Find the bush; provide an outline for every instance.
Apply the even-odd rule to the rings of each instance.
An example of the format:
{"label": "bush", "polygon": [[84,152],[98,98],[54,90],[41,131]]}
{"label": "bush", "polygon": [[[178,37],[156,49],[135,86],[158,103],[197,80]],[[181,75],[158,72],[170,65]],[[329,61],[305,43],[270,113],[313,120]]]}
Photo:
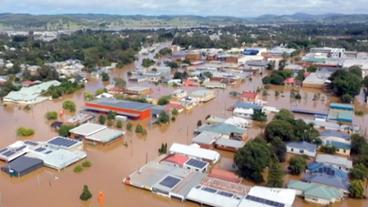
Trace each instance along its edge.
{"label": "bush", "polygon": [[136,127],[135,132],[139,134],[145,135],[146,133],[146,131],[142,125],[138,124]]}
{"label": "bush", "polygon": [[357,198],[359,199],[364,198],[364,186],[363,181],[359,180],[354,180],[352,181],[351,182],[351,183],[349,187],[349,192],[351,197],[353,198]]}
{"label": "bush", "polygon": [[70,112],[74,112],[76,111],[76,107],[75,103],[69,100],[65,101],[64,101],[62,106],[63,108],[64,109]]}
{"label": "bush", "polygon": [[83,190],[80,196],[80,198],[82,201],[86,201],[92,198],[92,195],[90,191],[89,190],[87,185],[84,185]]}
{"label": "bush", "polygon": [[263,112],[260,110],[254,110],[254,112],[252,116],[252,120],[257,121],[263,122],[267,121],[267,115]]}
{"label": "bush", "polygon": [[122,121],[120,120],[119,119],[116,123],[116,128],[121,129],[122,129],[123,125]]}
{"label": "bush", "polygon": [[164,111],[161,111],[157,120],[157,123],[162,124],[164,124],[169,123],[170,119],[170,118],[169,114]]}
{"label": "bush", "polygon": [[101,72],[101,77],[102,81],[107,82],[105,81],[109,81],[110,78],[108,74],[104,72],[102,74]]}
{"label": "bush", "polygon": [[82,165],[84,168],[88,168],[92,166],[92,163],[89,161],[87,160],[83,162]]}
{"label": "bush", "polygon": [[99,122],[99,124],[104,125],[106,122],[106,117],[104,115],[100,115],[98,120]]}
{"label": "bush", "polygon": [[160,155],[168,153],[167,152],[167,145],[168,147],[167,143],[162,143],[161,146],[158,151]]}
{"label": "bush", "polygon": [[321,145],[320,151],[328,154],[335,154],[337,150],[334,146],[326,145],[322,146]]}
{"label": "bush", "polygon": [[48,112],[45,114],[45,118],[48,120],[56,120],[58,117],[58,113],[54,111],[50,112]]}
{"label": "bush", "polygon": [[352,103],[353,99],[353,97],[352,96],[348,94],[345,94],[340,97],[340,98],[343,103]]}
{"label": "bush", "polygon": [[27,128],[22,127],[18,128],[16,132],[17,134],[17,136],[28,137],[28,136],[32,136],[34,134],[34,130],[30,128]]}
{"label": "bush", "polygon": [[83,170],[82,166],[78,165],[76,166],[75,166],[73,170],[75,173],[79,173],[83,171]]}
{"label": "bush", "polygon": [[126,128],[128,131],[132,131],[132,128],[133,126],[129,121],[126,126]]}
{"label": "bush", "polygon": [[179,113],[177,109],[175,107],[172,111],[172,116],[174,116],[174,117],[178,115]]}
{"label": "bush", "polygon": [[114,123],[113,120],[107,120],[107,125],[108,127],[112,127]]}

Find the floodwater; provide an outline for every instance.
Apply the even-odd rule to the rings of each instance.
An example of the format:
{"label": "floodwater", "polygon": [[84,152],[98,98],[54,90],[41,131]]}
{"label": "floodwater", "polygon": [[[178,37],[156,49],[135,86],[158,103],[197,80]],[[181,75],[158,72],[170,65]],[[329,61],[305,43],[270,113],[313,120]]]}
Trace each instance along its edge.
{"label": "floodwater", "polygon": [[[128,175],[149,161],[157,157],[160,144],[166,142],[169,146],[175,142],[189,144],[198,120],[203,120],[209,114],[220,116],[230,116],[230,112],[225,110],[237,101],[229,96],[229,91],[256,90],[261,84],[259,75],[252,80],[236,86],[229,87],[225,90],[217,90],[217,98],[195,108],[190,112],[180,114],[176,121],[166,126],[159,127],[146,124],[149,129],[146,137],[137,136],[132,132],[128,131],[124,141],[117,141],[106,146],[100,146],[84,145],[88,155],[87,159],[92,162],[92,167],[78,174],[74,173],[72,166],[60,172],[45,167],[21,178],[11,178],[5,173],[0,172],[0,206],[9,207],[34,206],[45,207],[88,207],[97,206],[97,194],[101,191],[105,193],[106,199],[106,207],[129,206],[149,207],[156,206],[165,207],[178,206],[199,206],[190,202],[182,202],[161,197],[144,190],[138,189],[122,184],[122,178]],[[34,106],[28,111],[13,105],[0,106],[0,146],[5,146],[21,139],[16,136],[16,127],[30,127],[35,129],[35,134],[30,140],[46,140],[56,135],[44,118],[45,112],[53,110],[60,111],[62,101],[69,99],[75,101],[80,109],[83,105],[83,90],[93,92],[104,85],[99,81],[91,79],[85,89],[60,100],[43,102]],[[277,87],[268,90],[269,95],[263,98],[272,106],[287,108],[298,106],[305,107],[309,109],[328,110],[328,99],[324,102],[320,101],[312,102],[313,94],[317,91],[309,90],[302,90],[302,100],[297,102],[289,100],[289,89]],[[88,185],[94,196],[89,203],[80,202],[79,197],[84,183]],[[359,201],[348,199],[332,206],[347,206],[362,207],[368,205],[367,201]],[[225,163],[231,162],[232,154],[227,152],[222,152],[224,157],[219,165],[228,165]],[[116,77],[126,76],[126,71],[132,69],[133,65],[123,70],[115,70],[112,74]],[[165,87],[152,85],[155,91],[163,94],[173,90]],[[305,202],[298,197],[294,206],[310,207],[314,205]],[[249,133],[251,139],[261,132],[261,128],[253,128]],[[284,90],[283,96],[275,97],[274,90]],[[368,116],[359,118],[359,122],[365,125]]]}

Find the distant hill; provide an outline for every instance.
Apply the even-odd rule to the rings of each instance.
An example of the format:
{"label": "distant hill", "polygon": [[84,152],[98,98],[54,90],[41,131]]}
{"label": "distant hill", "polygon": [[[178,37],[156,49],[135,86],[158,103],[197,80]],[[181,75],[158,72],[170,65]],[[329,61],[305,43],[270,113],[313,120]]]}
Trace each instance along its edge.
{"label": "distant hill", "polygon": [[206,26],[209,27],[234,25],[235,24],[297,24],[310,23],[333,24],[364,23],[368,23],[368,14],[363,14],[346,15],[344,14],[334,14],[314,15],[303,13],[298,13],[290,15],[265,15],[253,18],[223,17],[225,16],[211,16],[207,17],[186,15],[187,16],[171,16],[167,15],[157,16],[131,15],[133,16],[99,14],[73,14],[51,15],[38,15],[22,14],[0,13],[0,30],[12,29],[19,30],[55,30],[60,29],[67,30],[71,30],[87,28],[92,29],[112,29],[110,30],[133,28],[152,28],[175,27],[181,28]]}

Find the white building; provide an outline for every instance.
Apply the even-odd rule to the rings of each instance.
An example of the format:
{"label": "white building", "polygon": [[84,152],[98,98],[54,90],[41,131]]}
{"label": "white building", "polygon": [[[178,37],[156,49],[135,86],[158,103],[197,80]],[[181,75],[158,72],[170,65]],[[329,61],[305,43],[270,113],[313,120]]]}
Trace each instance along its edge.
{"label": "white building", "polygon": [[251,188],[247,196],[243,199],[242,200],[238,206],[239,207],[272,207],[279,206],[288,207],[292,207],[294,202],[296,193],[295,190],[289,189],[273,188],[271,188],[256,186]]}
{"label": "white building", "polygon": [[173,143],[169,150],[170,154],[181,154],[185,155],[189,157],[197,158],[202,160],[209,161],[213,163],[215,163],[220,160],[220,155],[218,152],[211,150],[200,148],[198,145],[194,144],[190,145],[186,145],[175,143]]}

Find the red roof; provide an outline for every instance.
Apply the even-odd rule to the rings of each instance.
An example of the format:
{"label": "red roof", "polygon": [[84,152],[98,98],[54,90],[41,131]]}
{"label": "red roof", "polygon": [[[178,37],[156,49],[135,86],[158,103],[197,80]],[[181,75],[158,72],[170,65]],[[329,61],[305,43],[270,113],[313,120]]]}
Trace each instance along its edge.
{"label": "red roof", "polygon": [[257,93],[256,92],[248,91],[244,91],[241,95],[242,98],[249,99],[256,99],[257,95]]}
{"label": "red roof", "polygon": [[288,78],[283,82],[286,84],[294,84],[295,82],[295,78],[291,77],[289,78]]}
{"label": "red roof", "polygon": [[234,173],[230,171],[225,170],[218,168],[213,168],[208,176],[224,180],[231,182],[238,183],[240,183],[241,179]]}
{"label": "red roof", "polygon": [[165,161],[177,164],[182,166],[189,158],[183,155],[175,154],[173,155],[169,155],[168,157],[164,158],[164,162]]}

